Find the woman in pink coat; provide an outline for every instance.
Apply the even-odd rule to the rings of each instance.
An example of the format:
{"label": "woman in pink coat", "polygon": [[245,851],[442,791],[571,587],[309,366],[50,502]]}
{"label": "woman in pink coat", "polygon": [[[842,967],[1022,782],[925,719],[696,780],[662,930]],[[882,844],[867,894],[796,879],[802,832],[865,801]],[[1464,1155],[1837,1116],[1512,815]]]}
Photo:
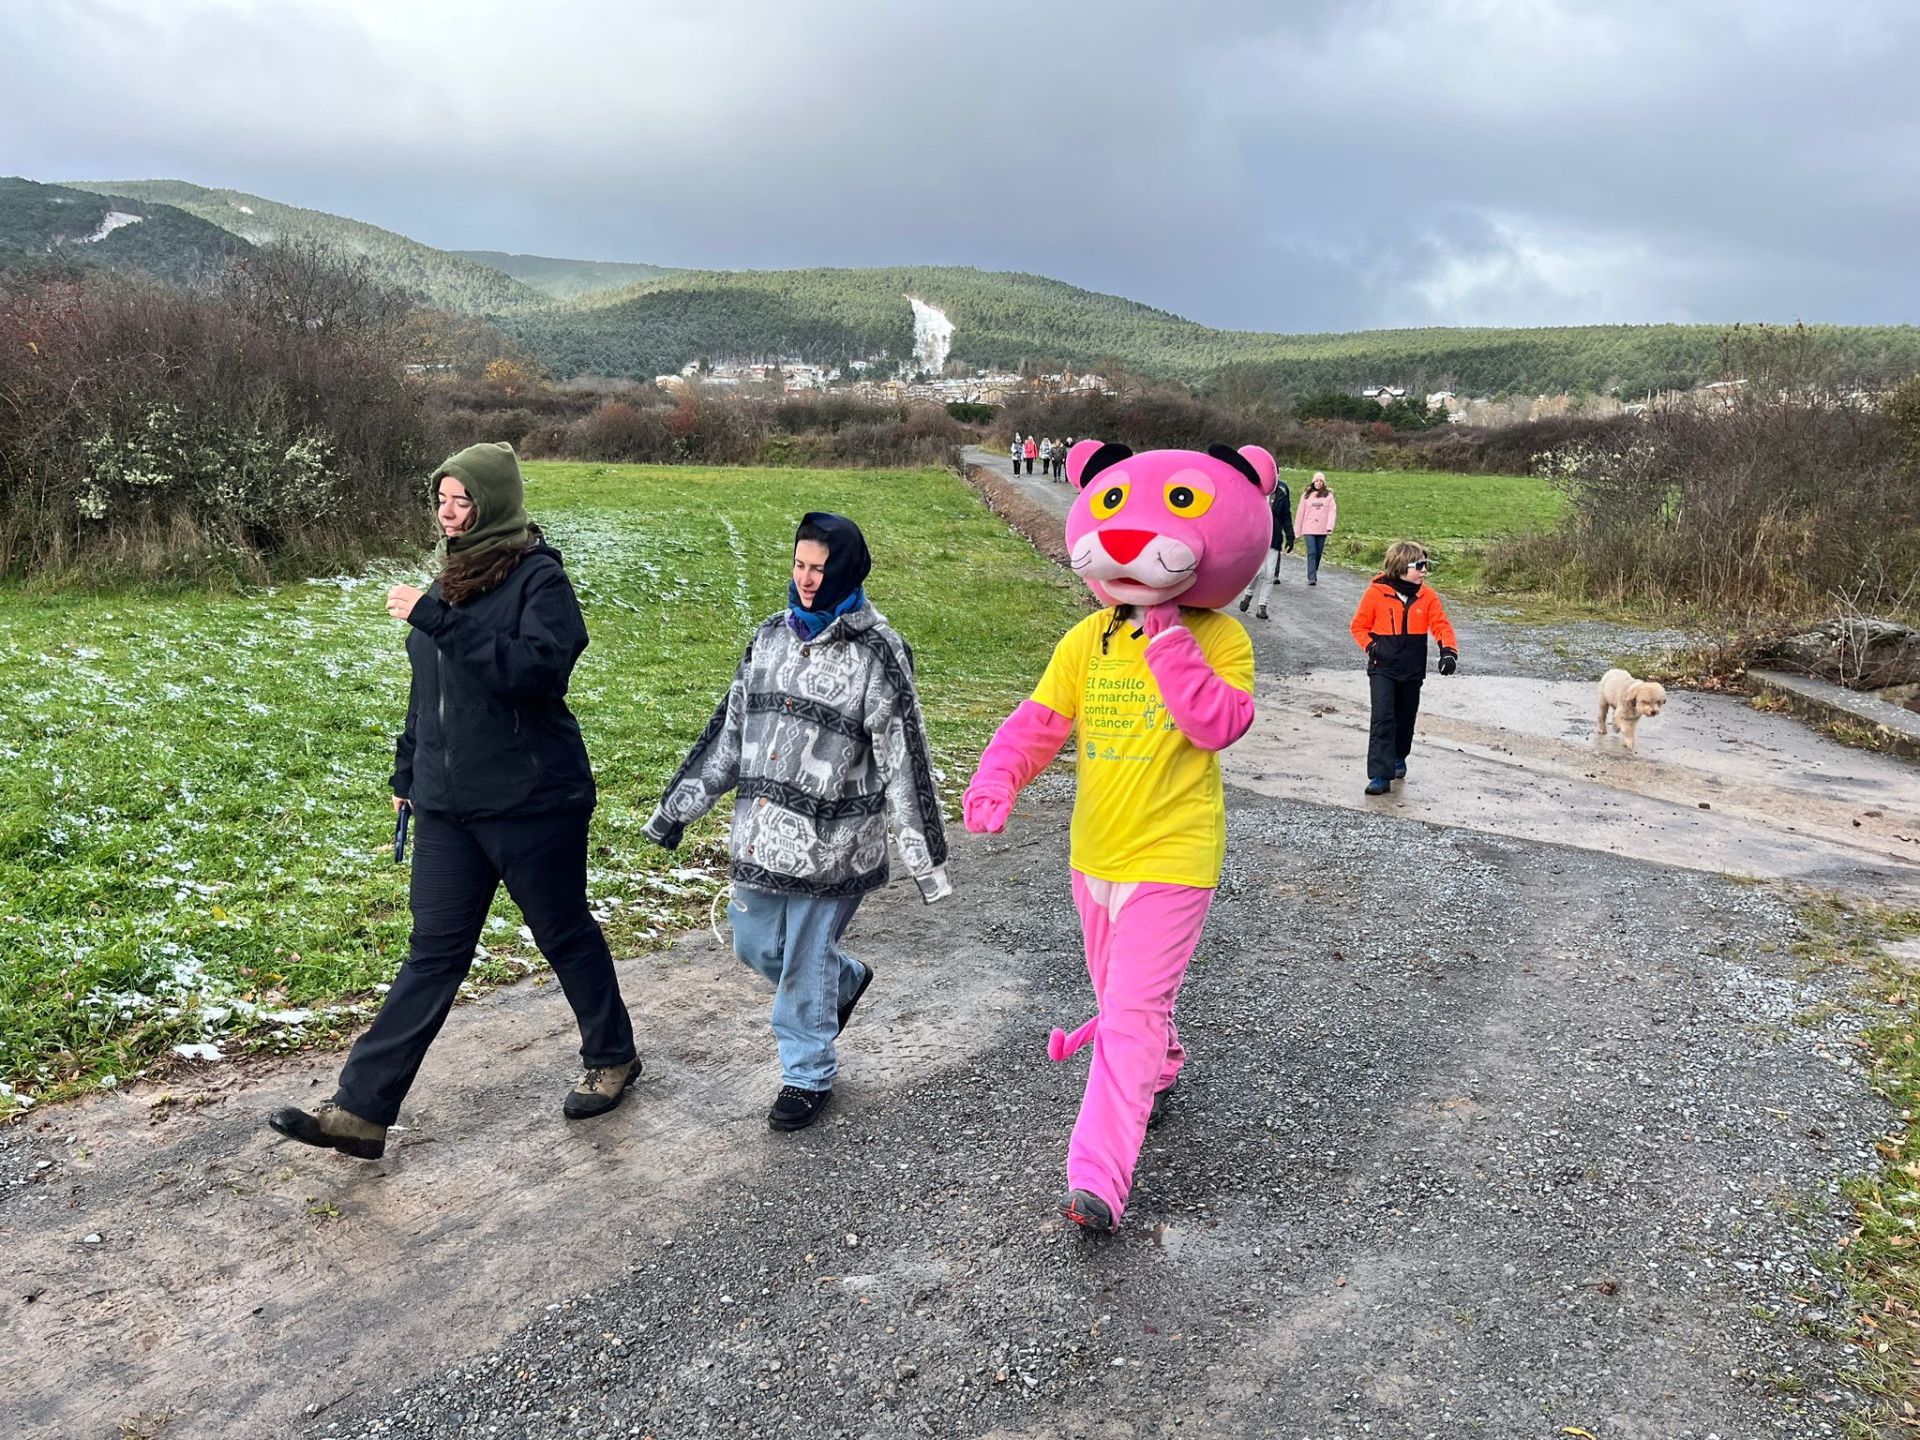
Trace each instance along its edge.
{"label": "woman in pink coat", "polygon": [[1323,472],[1316,471],[1304,492],[1298,506],[1295,523],[1295,531],[1305,542],[1309,585],[1317,585],[1317,572],[1328,536],[1335,528],[1337,517],[1337,503]]}
{"label": "woman in pink coat", "polygon": [[1030,435],[1024,440],[1023,453],[1026,464],[1025,474],[1031,475],[1038,452],[1037,437]]}

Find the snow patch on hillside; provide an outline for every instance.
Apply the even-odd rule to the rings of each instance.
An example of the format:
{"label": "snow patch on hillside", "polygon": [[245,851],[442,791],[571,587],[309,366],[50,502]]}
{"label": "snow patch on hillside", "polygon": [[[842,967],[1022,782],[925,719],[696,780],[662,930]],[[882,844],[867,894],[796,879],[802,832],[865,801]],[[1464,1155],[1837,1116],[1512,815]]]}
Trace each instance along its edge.
{"label": "snow patch on hillside", "polygon": [[914,331],[913,354],[918,367],[937,375],[941,372],[950,353],[955,326],[944,312],[909,294],[908,299],[914,313]]}
{"label": "snow patch on hillside", "polygon": [[94,232],[82,238],[79,243],[93,243],[103,240],[113,232],[123,227],[142,222],[143,216],[110,210]]}

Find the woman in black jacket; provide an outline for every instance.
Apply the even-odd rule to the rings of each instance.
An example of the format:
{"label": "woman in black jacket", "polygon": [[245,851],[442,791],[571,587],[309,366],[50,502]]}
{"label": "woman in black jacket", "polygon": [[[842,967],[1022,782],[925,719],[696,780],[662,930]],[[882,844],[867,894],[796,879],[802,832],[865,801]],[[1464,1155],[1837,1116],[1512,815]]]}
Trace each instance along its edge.
{"label": "woman in black jacket", "polygon": [[588,643],[584,621],[558,552],[546,545],[524,511],[521,476],[510,444],[473,445],[444,462],[437,475],[439,577],[426,592],[398,585],[386,597],[389,614],[408,622],[412,689],[391,785],[395,811],[411,808],[415,831],[409,953],[373,1024],[351,1050],[334,1097],[310,1113],[290,1106],[274,1112],[268,1123],[290,1138],[370,1160],[383,1154],[386,1132],[466,978],[496,889],[503,882],[559,980],[580,1025],[585,1074],[564,1099],[570,1120],[601,1114],[617,1106],[642,1069],[607,945],[586,901],[587,831],[597,794],[581,732],[564,699],[573,666]]}

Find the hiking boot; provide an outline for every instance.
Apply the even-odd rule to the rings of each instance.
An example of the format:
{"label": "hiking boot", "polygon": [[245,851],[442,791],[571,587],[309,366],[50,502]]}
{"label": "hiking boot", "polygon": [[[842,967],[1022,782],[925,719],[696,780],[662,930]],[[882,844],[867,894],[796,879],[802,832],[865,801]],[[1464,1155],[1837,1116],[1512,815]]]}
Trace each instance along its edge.
{"label": "hiking boot", "polygon": [[329,1100],[318,1105],[311,1113],[291,1106],[271,1112],[267,1122],[274,1131],[298,1142],[320,1148],[331,1148],[356,1159],[377,1160],[384,1154],[387,1127],[364,1120]]}
{"label": "hiking boot", "polygon": [[816,1091],[784,1084],[767,1116],[770,1128],[781,1131],[795,1131],[806,1128],[815,1121],[831,1100],[833,1092],[829,1089]]}
{"label": "hiking boot", "polygon": [[1177,1082],[1155,1092],[1152,1098],[1146,1128],[1150,1130],[1158,1126],[1165,1117],[1165,1108],[1167,1099],[1176,1087]]}
{"label": "hiking boot", "polygon": [[1245,613],[1249,608],[1251,604],[1251,594],[1243,595],[1239,603],[1239,607],[1240,612]]}
{"label": "hiking boot", "polygon": [[1118,1226],[1107,1202],[1084,1190],[1075,1189],[1069,1191],[1060,1208],[1062,1215],[1088,1233],[1102,1235],[1117,1234]]}
{"label": "hiking boot", "polygon": [[563,1114],[569,1120],[589,1118],[605,1113],[619,1106],[627,1089],[638,1080],[642,1071],[642,1061],[637,1057],[625,1064],[587,1069],[566,1096],[563,1103]]}
{"label": "hiking boot", "polygon": [[1369,796],[1375,796],[1387,794],[1390,788],[1390,781],[1382,777],[1372,777],[1367,782],[1364,793]]}
{"label": "hiking boot", "polygon": [[1255,614],[1256,618],[1263,620],[1267,620],[1270,618],[1267,606],[1263,604],[1256,609]]}
{"label": "hiking boot", "polygon": [[838,1008],[836,1038],[843,1031],[857,1005],[874,978],[874,970],[870,964],[863,964],[864,975],[853,995]]}
{"label": "hiking boot", "polygon": [[1407,768],[1405,760],[1396,762],[1393,772],[1392,778],[1397,781],[1405,779],[1407,774]]}

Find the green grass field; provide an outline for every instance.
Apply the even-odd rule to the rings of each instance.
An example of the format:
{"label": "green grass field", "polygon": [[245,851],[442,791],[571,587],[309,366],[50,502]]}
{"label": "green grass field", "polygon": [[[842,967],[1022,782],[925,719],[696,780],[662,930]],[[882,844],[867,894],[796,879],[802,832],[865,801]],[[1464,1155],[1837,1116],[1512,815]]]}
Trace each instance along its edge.
{"label": "green grass field", "polygon": [[[1519,476],[1477,476],[1413,472],[1328,472],[1326,476],[1338,502],[1338,520],[1325,554],[1328,560],[1358,568],[1377,568],[1388,545],[1399,538],[1417,539],[1427,546],[1435,562],[1434,581],[1443,588],[1471,591],[1477,587],[1480,560],[1489,542],[1504,536],[1552,528],[1561,513],[1564,498],[1543,479]],[[1298,503],[1313,472],[1288,470],[1282,473]]]}
{"label": "green grass field", "polygon": [[[92,1085],[116,1084],[169,1061],[174,1046],[286,1049],[340,1033],[362,1018],[404,953],[406,870],[391,863],[387,779],[406,688],[402,626],[384,615],[385,588],[424,576],[419,563],[391,563],[364,573],[239,595],[0,596],[0,1081],[0,1114]],[[914,646],[935,754],[953,801],[994,724],[1028,691],[1057,636],[1085,611],[1079,588],[1006,530],[950,473],[529,465],[528,506],[567,558],[593,635],[571,693],[601,782],[589,889],[617,951],[634,951],[704,917],[724,870],[724,807],[669,856],[639,834],[653,802],[723,691],[754,622],[784,604],[793,523],[805,509],[839,509],[861,520],[877,560],[868,593]],[[504,898],[490,922],[477,983],[516,977],[539,963]]]}

